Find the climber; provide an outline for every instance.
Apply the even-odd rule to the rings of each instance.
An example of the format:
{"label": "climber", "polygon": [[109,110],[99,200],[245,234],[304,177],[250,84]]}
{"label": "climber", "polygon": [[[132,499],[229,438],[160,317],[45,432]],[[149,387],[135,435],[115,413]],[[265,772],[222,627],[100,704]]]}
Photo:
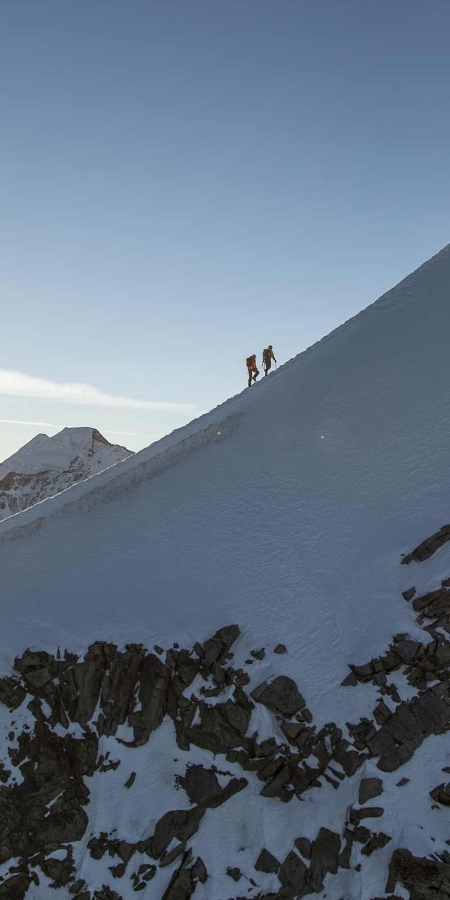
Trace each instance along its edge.
{"label": "climber", "polygon": [[248,387],[251,387],[252,383],[252,380],[255,381],[259,374],[259,370],[257,369],[256,360],[256,353],[247,358],[246,362],[248,373]]}
{"label": "climber", "polygon": [[272,345],[270,345],[265,350],[264,348],[262,356],[262,362],[264,369],[266,377],[271,367],[271,362],[273,358],[275,364],[277,362],[275,358]]}

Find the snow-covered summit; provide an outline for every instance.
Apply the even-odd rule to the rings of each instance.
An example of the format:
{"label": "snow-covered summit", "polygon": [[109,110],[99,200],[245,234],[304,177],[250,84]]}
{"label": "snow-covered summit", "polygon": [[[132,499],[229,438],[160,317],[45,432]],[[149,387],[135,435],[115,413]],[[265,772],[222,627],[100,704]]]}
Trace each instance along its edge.
{"label": "snow-covered summit", "polygon": [[132,455],[126,448],[109,443],[97,429],[87,427],[71,428],[67,427],[53,437],[42,434],[37,435],[19,450],[0,465],[0,518],[5,518],[71,486],[75,483],[101,471]]}

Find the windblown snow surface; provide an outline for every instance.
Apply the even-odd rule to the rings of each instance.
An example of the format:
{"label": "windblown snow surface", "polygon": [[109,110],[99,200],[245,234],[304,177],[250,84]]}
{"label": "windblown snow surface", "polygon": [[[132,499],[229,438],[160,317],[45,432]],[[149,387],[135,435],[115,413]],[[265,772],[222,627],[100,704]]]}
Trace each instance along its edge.
{"label": "windblown snow surface", "polygon": [[[294,678],[319,726],[334,720],[347,736],[345,723],[370,714],[379,697],[376,686],[340,687],[350,663],[361,664],[386,652],[394,634],[405,633],[423,642],[427,637],[400,593],[415,584],[419,594],[437,588],[450,573],[450,544],[422,565],[400,566],[401,556],[450,519],[450,353],[450,245],[371,306],[250,389],[117,466],[0,524],[1,618],[0,675],[10,674],[15,655],[30,647],[54,653],[58,647],[82,654],[94,640],[152,645],[190,647],[232,621],[241,626],[234,665],[245,663],[251,648],[266,647],[266,658],[248,668],[252,688],[275,673]],[[360,778],[380,774],[373,759],[336,791],[328,784],[289,803],[259,797],[262,784],[250,775],[248,788],[217,809],[209,810],[195,837],[195,853],[202,855],[210,877],[196,888],[195,899],[224,900],[254,891],[230,880],[225,870],[237,860],[246,877],[255,877],[254,861],[263,846],[283,860],[299,834],[314,838],[321,825],[342,833],[349,805],[356,801]],[[418,857],[445,850],[450,833],[446,808],[433,809],[428,792],[443,778],[440,768],[450,765],[450,744],[447,735],[429,737],[401,769],[384,775],[383,816],[374,823],[393,840],[356,870],[359,844],[354,846],[351,868],[326,877],[323,899],[384,897],[388,863],[395,847],[407,847]],[[139,840],[168,809],[189,808],[188,798],[174,788],[173,775],[187,763],[175,742],[173,724],[167,717],[146,745],[138,749],[120,748],[114,738],[101,738],[101,746],[123,761],[119,769],[90,780],[89,832],[77,851],[80,859],[89,834],[115,829],[124,840]],[[179,860],[159,873],[141,896],[161,897]],[[258,705],[251,720],[261,739],[273,733],[273,715]],[[404,700],[416,694],[400,671],[390,677]],[[134,896],[131,886],[112,881],[105,861],[102,879],[126,898]],[[193,747],[188,760],[211,765],[212,753]],[[122,791],[125,774],[137,771],[137,791]],[[280,888],[275,875],[265,875],[257,881],[266,891]],[[271,651],[279,641],[287,645],[288,654],[275,657]],[[242,775],[242,770],[218,757],[217,765]],[[9,713],[0,706],[0,727],[9,728]],[[45,878],[31,896],[47,898]],[[86,854],[82,874],[89,884],[91,860]],[[403,775],[411,781],[400,789],[395,786]],[[55,899],[68,895],[61,889],[51,892]],[[397,885],[396,896],[410,896]]]}

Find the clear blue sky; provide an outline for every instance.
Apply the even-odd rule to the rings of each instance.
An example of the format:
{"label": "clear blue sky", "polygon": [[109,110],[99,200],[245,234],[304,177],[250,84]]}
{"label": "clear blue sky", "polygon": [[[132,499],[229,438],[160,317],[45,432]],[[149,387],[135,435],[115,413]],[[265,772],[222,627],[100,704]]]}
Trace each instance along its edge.
{"label": "clear blue sky", "polygon": [[[0,11],[0,198],[0,274],[2,345],[0,383],[0,420],[96,426],[109,438],[137,449],[193,417],[185,403],[205,411],[246,386],[245,357],[272,342],[279,361],[286,361],[372,301],[449,241],[450,57],[450,5],[448,0],[270,0],[5,0]],[[42,430],[53,435],[57,428],[12,424],[0,422],[0,460]],[[166,410],[117,403],[116,399],[175,404]],[[98,392],[66,386],[81,381]]]}

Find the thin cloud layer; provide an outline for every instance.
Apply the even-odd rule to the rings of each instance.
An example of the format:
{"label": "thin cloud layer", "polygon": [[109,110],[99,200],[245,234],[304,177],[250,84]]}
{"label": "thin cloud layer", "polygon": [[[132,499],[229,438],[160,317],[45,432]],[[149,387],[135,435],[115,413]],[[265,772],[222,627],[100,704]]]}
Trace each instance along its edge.
{"label": "thin cloud layer", "polygon": [[107,394],[92,385],[81,383],[59,383],[51,380],[34,377],[22,372],[0,369],[0,394],[24,397],[56,400],[71,404],[132,409],[142,409],[161,410],[171,412],[191,412],[196,409],[195,405],[191,404],[144,400]]}

